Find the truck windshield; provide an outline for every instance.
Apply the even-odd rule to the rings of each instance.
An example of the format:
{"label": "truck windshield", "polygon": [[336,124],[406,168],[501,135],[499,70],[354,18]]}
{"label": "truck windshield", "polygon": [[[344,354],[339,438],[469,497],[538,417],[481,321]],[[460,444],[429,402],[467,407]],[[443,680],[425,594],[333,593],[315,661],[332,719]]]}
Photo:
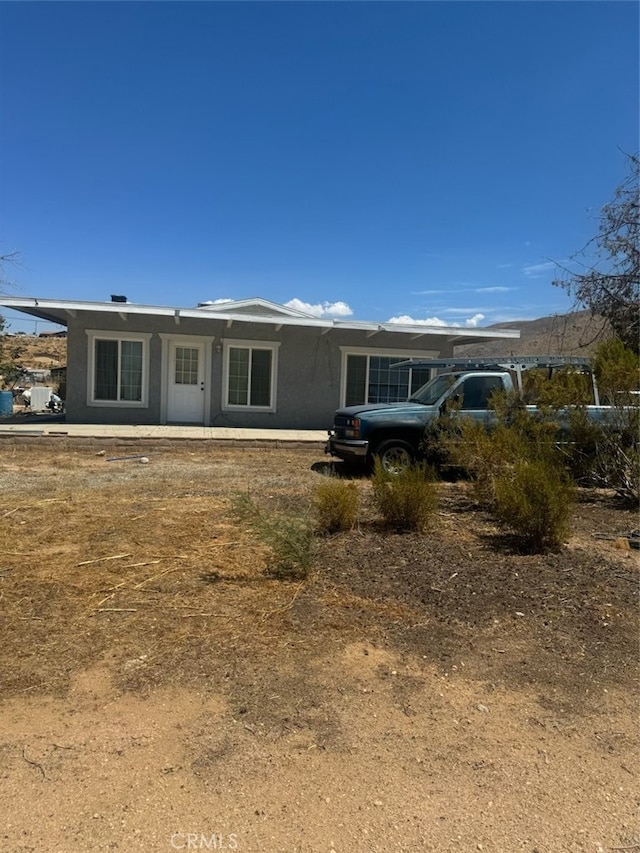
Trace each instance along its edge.
{"label": "truck windshield", "polygon": [[447,374],[442,374],[433,378],[414,393],[409,399],[409,401],[419,403],[425,405],[434,405],[452,385],[455,380],[455,375]]}

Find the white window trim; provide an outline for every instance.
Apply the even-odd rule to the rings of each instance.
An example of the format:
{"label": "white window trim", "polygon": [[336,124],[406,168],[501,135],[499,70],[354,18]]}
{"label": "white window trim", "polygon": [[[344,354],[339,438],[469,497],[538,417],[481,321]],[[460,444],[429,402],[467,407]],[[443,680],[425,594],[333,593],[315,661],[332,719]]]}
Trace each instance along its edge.
{"label": "white window trim", "polygon": [[[277,411],[277,375],[278,353],[280,342],[223,338],[223,378],[221,404],[221,410],[226,411],[266,412],[273,413]],[[231,404],[228,402],[229,388],[229,352],[230,348],[272,350],[270,383],[271,395],[271,401],[269,406],[258,406]]]}
{"label": "white window trim", "polygon": [[[416,359],[435,358],[439,356],[439,350],[433,350],[377,349],[379,348],[341,346],[340,349],[342,355],[341,364],[340,395],[340,407],[344,407],[346,403],[347,375],[347,363],[349,355],[357,355],[387,357],[391,358]],[[370,363],[368,359],[367,364],[367,371],[365,379],[365,388],[368,388]]]}
{"label": "white window trim", "polygon": [[[147,408],[149,393],[149,343],[152,333],[129,333],[88,329],[86,332],[88,339],[87,377],[87,406],[105,408]],[[95,343],[97,339],[138,342],[142,344],[142,374],[141,401],[110,400],[98,400],[94,398],[95,390]]]}

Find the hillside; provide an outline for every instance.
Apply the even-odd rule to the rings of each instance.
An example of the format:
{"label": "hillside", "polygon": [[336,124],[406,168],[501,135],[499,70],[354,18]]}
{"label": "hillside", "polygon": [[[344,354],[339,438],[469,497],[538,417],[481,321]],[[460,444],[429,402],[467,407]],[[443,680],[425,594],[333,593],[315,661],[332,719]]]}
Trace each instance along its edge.
{"label": "hillside", "polygon": [[596,345],[606,334],[606,323],[601,317],[593,316],[588,310],[561,315],[554,315],[528,321],[519,321],[497,324],[487,328],[519,329],[521,333],[520,341],[488,341],[484,343],[463,346],[456,348],[456,355],[465,356],[524,355],[564,355],[589,356]]}
{"label": "hillside", "polygon": [[[23,368],[28,368],[48,369],[66,366],[67,343],[66,338],[41,337],[26,335],[17,335],[2,337],[3,353],[5,358],[11,355],[16,362]],[[19,354],[13,356],[14,351]]]}

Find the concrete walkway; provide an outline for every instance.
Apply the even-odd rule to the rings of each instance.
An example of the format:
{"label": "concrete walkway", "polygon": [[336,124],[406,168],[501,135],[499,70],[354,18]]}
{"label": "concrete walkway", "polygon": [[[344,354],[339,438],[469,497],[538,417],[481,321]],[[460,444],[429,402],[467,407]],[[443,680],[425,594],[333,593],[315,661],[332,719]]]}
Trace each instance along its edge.
{"label": "concrete walkway", "polygon": [[253,429],[246,429],[221,427],[154,425],[69,424],[64,422],[48,421],[44,418],[41,420],[27,420],[20,422],[3,423],[0,419],[0,437],[30,437],[43,436],[75,438],[113,439],[194,440],[249,441],[283,443],[308,443],[323,444],[327,437],[327,430]]}

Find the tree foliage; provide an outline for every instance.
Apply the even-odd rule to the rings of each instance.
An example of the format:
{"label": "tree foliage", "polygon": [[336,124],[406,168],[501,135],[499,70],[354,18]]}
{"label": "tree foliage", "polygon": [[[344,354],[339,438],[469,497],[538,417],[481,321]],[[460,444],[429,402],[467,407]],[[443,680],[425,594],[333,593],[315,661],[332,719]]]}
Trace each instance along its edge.
{"label": "tree foliage", "polygon": [[594,358],[594,368],[602,402],[614,405],[630,405],[638,402],[637,395],[640,390],[640,355],[630,349],[626,348],[619,339],[615,338],[608,341],[602,342],[596,348]]}
{"label": "tree foliage", "polygon": [[576,302],[606,319],[617,337],[631,350],[637,354],[640,349],[640,254],[639,192],[640,160],[639,155],[629,155],[629,173],[616,189],[610,202],[603,207],[599,219],[598,233],[571,259],[581,264],[582,272],[573,272],[567,269],[564,277],[554,280],[553,284],[566,288],[574,297]]}

